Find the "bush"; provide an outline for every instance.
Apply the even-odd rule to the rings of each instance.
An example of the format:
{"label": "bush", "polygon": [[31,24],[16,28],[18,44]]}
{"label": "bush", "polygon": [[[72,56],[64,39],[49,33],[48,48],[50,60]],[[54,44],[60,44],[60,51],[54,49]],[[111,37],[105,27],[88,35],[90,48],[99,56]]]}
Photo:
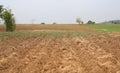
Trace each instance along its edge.
{"label": "bush", "polygon": [[96,23],[90,20],[86,23],[89,24],[94,24]]}
{"label": "bush", "polygon": [[43,21],[41,24],[45,24]]}

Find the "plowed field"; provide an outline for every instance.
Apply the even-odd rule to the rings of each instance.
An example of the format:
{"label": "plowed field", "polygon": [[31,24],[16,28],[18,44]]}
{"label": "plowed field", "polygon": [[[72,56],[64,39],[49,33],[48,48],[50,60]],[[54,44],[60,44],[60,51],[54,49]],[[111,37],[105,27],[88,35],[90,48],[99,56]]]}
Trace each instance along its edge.
{"label": "plowed field", "polygon": [[120,73],[120,33],[105,33],[107,34],[96,35],[86,36],[88,37],[80,36],[75,36],[69,35],[54,38],[49,36],[39,36],[41,35],[35,36],[31,36],[27,37],[21,36],[7,36],[7,35],[3,37],[2,35],[0,38],[0,73]]}

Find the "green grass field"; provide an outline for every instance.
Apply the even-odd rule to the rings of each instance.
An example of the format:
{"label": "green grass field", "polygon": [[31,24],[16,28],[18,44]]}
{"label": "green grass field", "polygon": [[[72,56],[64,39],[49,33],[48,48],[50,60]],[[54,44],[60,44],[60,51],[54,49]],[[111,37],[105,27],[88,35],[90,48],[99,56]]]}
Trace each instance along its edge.
{"label": "green grass field", "polygon": [[120,32],[120,24],[100,24],[96,25],[89,25],[86,27],[91,28],[104,31],[111,32]]}

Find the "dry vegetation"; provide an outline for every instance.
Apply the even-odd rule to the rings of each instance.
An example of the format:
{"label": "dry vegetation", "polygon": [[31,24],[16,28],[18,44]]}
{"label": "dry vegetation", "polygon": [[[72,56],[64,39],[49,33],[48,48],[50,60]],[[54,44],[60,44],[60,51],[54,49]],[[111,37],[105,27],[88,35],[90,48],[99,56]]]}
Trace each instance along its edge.
{"label": "dry vegetation", "polygon": [[[47,24],[43,24],[45,25],[39,24],[26,24],[28,25],[24,24],[26,25],[22,24],[17,24],[16,27],[16,31],[25,30],[76,30],[89,31],[96,31],[94,30],[89,28],[85,28],[85,25],[69,24],[51,24],[53,25]],[[5,27],[4,26],[0,26],[0,31],[5,31]]]}
{"label": "dry vegetation", "polygon": [[[54,37],[51,35],[31,35],[33,36],[26,35],[22,35],[22,34],[18,36],[19,35],[12,36],[4,34],[2,35],[4,36],[0,36],[0,73],[120,73],[120,33],[101,33],[103,34],[93,35],[84,35],[86,36],[80,35],[76,35],[76,36],[65,34],[59,37]],[[30,25],[31,29],[41,29],[43,28],[51,30],[50,29],[50,28],[53,29],[53,27],[49,27],[49,26],[53,26],[54,26],[54,30],[55,29],[78,29],[79,27],[82,28],[78,30],[89,31],[95,31],[85,28],[82,27],[84,26],[75,25],[74,28],[72,28],[73,26],[74,25],[70,25],[72,27],[67,27],[68,25],[62,25],[65,28],[59,26],[61,26],[61,25],[50,25],[48,26],[44,25],[35,25],[37,26]],[[25,27],[21,28],[23,25],[18,25],[17,30],[29,30],[28,25],[24,25],[24,26]],[[42,27],[37,27],[40,26]]]}

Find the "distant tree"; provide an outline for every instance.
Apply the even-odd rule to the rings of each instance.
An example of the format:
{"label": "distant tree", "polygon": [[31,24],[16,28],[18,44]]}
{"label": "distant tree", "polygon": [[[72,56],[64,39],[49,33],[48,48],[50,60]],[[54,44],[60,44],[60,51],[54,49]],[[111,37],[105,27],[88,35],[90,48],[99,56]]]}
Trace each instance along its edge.
{"label": "distant tree", "polygon": [[96,23],[90,20],[86,23],[89,24],[94,24]]}
{"label": "distant tree", "polygon": [[104,22],[104,24],[120,24],[120,20],[112,20]]}
{"label": "distant tree", "polygon": [[81,23],[82,24],[84,24],[83,20]]}
{"label": "distant tree", "polygon": [[83,24],[83,21],[79,18],[77,18],[76,21],[78,24]]}
{"label": "distant tree", "polygon": [[41,24],[45,24],[43,21]]}
{"label": "distant tree", "polygon": [[16,27],[15,22],[15,18],[13,16],[13,14],[12,14],[10,9],[6,9],[2,12],[1,17],[4,21],[4,23],[6,26],[6,31],[7,31],[11,32],[15,30]]}
{"label": "distant tree", "polygon": [[53,24],[58,24],[55,22],[53,22]]}

